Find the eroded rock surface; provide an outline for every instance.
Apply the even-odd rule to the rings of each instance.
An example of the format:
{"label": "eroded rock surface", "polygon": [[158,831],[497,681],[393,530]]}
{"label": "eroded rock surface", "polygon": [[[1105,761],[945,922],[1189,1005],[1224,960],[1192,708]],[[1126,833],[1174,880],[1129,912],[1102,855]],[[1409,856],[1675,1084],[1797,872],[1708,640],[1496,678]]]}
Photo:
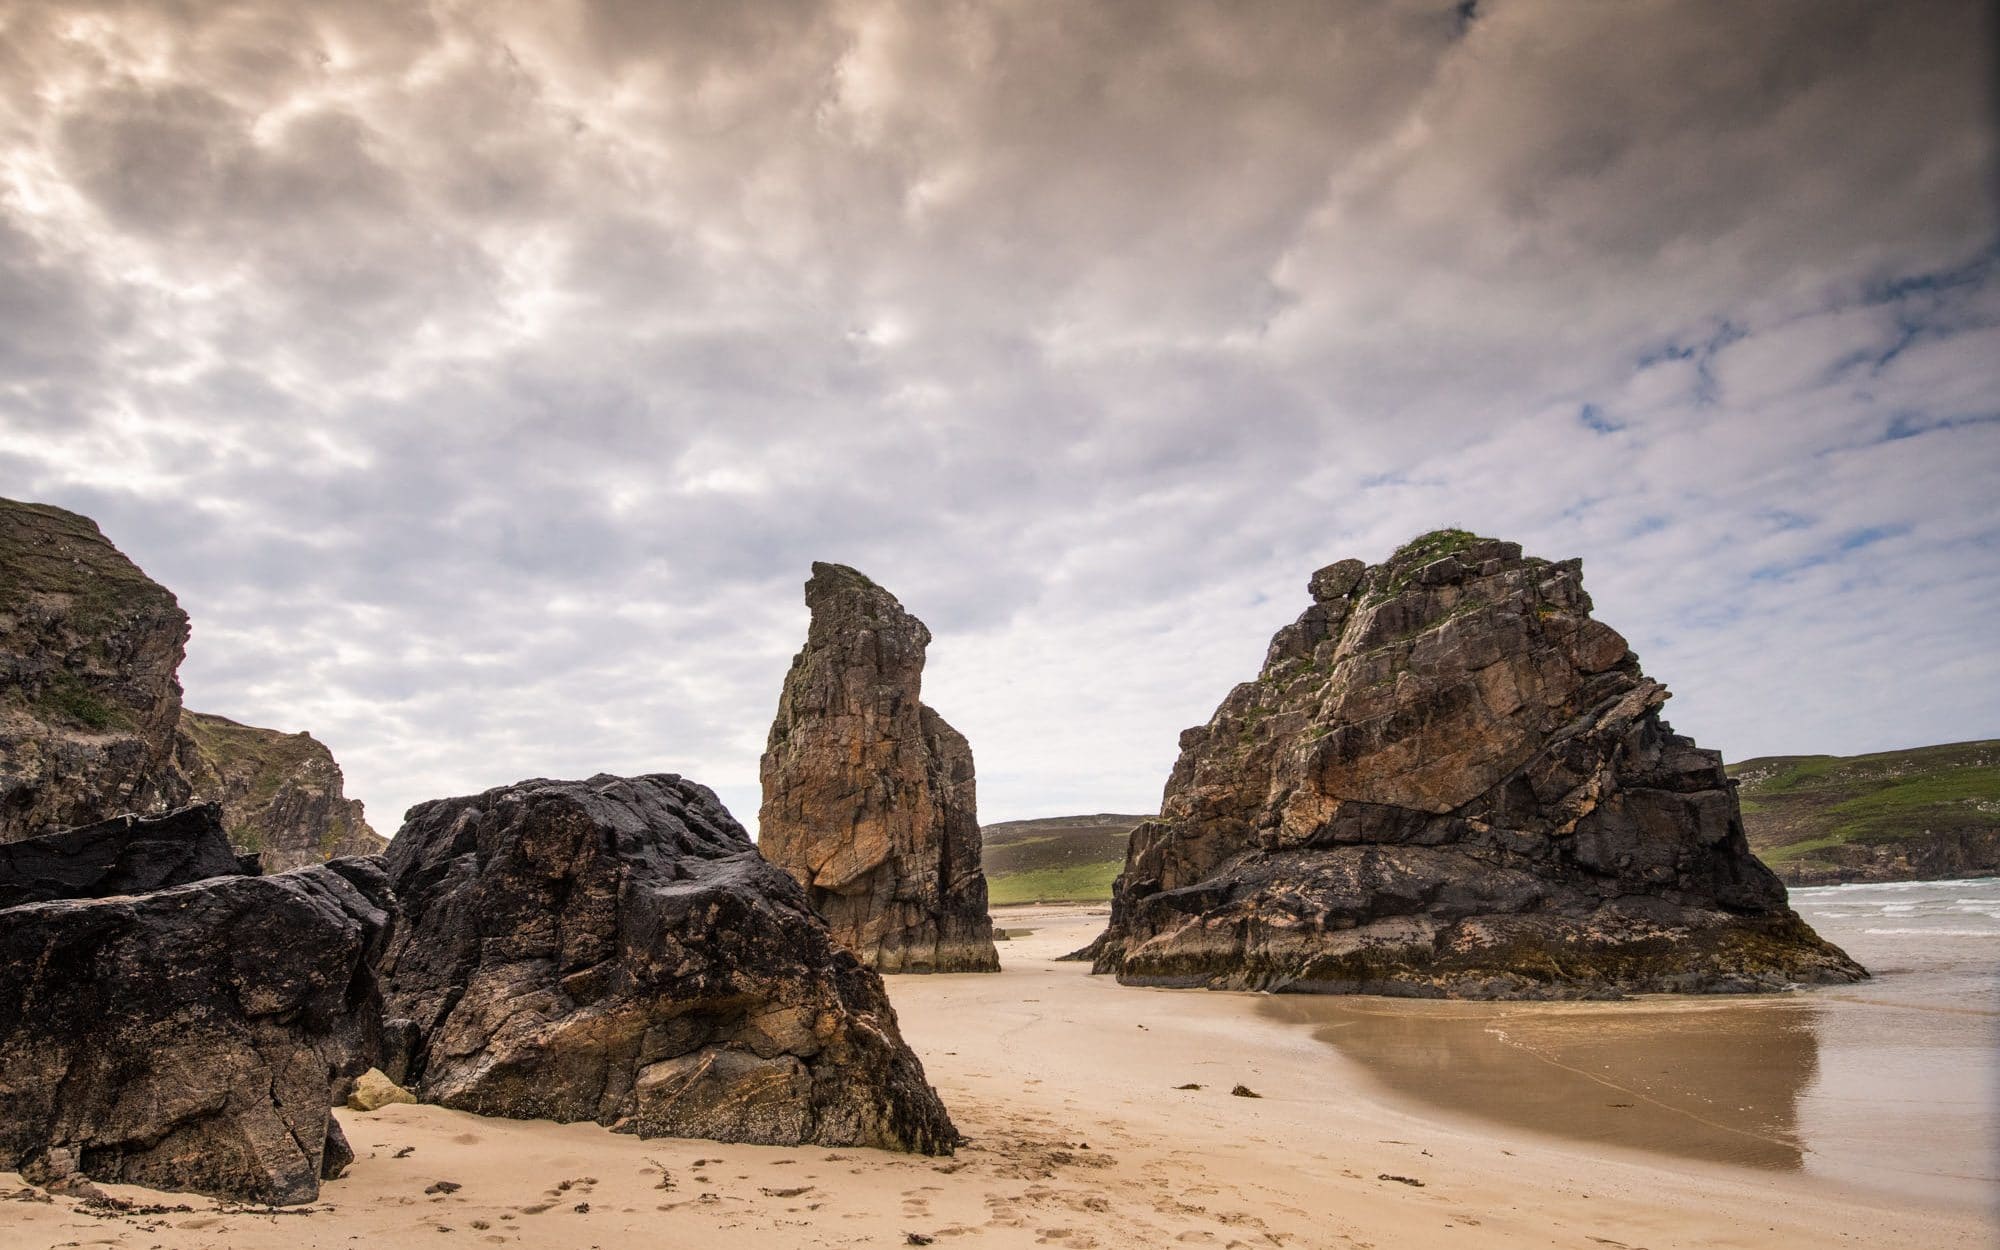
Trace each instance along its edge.
{"label": "eroded rock surface", "polygon": [[156,817],[121,816],[99,823],[0,845],[0,909],[31,902],[141,893],[209,878],[243,874],[245,870],[224,833],[219,806],[199,803]]}
{"label": "eroded rock surface", "polygon": [[675,775],[529,782],[413,807],[385,857],[404,915],[383,967],[391,1029],[407,1043],[384,1069],[425,1101],[484,1114],[600,1123],[635,1133],[779,1144],[863,1145],[935,1154],[952,1150],[957,1133],[901,1035],[880,979],[835,942],[791,877],[764,861],[747,835],[706,788]]}
{"label": "eroded rock surface", "polygon": [[1561,997],[1639,991],[1736,991],[1858,979],[1866,973],[1790,911],[1782,884],[1748,851],[1734,790],[1717,755],[1672,732],[1658,714],[1669,692],[1645,675],[1619,633],[1591,617],[1578,562],[1525,558],[1517,545],[1443,530],[1416,540],[1378,567],[1345,560],[1312,576],[1312,607],[1273,638],[1260,677],[1235,688],[1206,725],[1185,731],[1159,819],[1133,831],[1108,930],[1088,952],[1096,969],[1135,984],[1481,997]]}
{"label": "eroded rock surface", "polygon": [[387,882],[375,861],[351,860],[271,877],[219,877],[137,896],[31,903],[0,911],[0,1166],[44,1184],[75,1176],[279,1204],[306,1202],[352,1157],[329,1111],[335,1086],[366,1068],[379,1045],[380,1001],[370,967],[389,925]]}
{"label": "eroded rock surface", "polygon": [[815,562],[805,593],[812,614],[807,640],[787,676],[761,768],[763,791],[758,844],[764,855],[798,879],[839,940],[882,972],[998,971],[987,901],[971,751],[964,737],[920,701],[921,678],[930,632],[888,592],[847,566]]}
{"label": "eroded rock surface", "polygon": [[184,710],[180,718],[174,760],[194,796],[220,804],[230,841],[259,854],[267,871],[280,871],[337,858],[378,854],[387,843],[366,822],[362,802],[345,797],[343,773],[326,746],[307,733],[290,733],[244,725],[220,716]]}
{"label": "eroded rock surface", "polygon": [[171,765],[182,692],[175,675],[189,635],[188,620],[173,596],[114,548],[91,519],[50,506],[0,499],[0,843],[96,822],[119,814],[155,812],[187,802],[190,790]]}

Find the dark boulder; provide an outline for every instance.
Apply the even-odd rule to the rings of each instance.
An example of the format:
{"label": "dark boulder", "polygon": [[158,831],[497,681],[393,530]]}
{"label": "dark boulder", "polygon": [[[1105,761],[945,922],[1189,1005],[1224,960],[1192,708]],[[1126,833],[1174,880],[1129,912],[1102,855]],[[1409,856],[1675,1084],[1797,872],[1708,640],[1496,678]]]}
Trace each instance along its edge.
{"label": "dark boulder", "polygon": [[1343,560],[1311,577],[1312,606],[1273,637],[1261,675],[1233,690],[1206,725],[1185,731],[1160,816],[1133,831],[1107,931],[1087,953],[1097,970],[1134,984],[1466,997],[1564,997],[1646,991],[1739,991],[1859,979],[1867,974],[1790,911],[1783,886],[1748,850],[1735,792],[1718,755],[1673,732],[1658,714],[1668,691],[1645,675],[1619,633],[1593,618],[1578,562],[1526,558],[1517,545],[1444,530],[1412,541],[1381,566]]}
{"label": "dark boulder", "polygon": [[379,1046],[380,999],[370,967],[387,934],[392,904],[379,862],[350,860],[270,877],[224,876],[137,896],[32,903],[0,911],[0,1165],[47,1184],[79,1176],[279,1205],[306,1202],[351,1156],[329,1111],[337,1085],[366,1069]]}
{"label": "dark boulder", "polygon": [[0,845],[0,909],[45,900],[94,898],[146,892],[209,878],[242,874],[251,869],[233,852],[222,825],[220,807],[198,803],[157,817],[122,816],[77,828]]}
{"label": "dark boulder", "polygon": [[779,1144],[859,1145],[936,1154],[952,1150],[958,1134],[901,1035],[880,978],[834,941],[792,877],[769,864],[709,790],[675,775],[535,781],[413,807],[385,857],[404,916],[382,967],[391,1034],[404,1039],[385,1069],[424,1100],[482,1114],[597,1122],[631,1133]]}

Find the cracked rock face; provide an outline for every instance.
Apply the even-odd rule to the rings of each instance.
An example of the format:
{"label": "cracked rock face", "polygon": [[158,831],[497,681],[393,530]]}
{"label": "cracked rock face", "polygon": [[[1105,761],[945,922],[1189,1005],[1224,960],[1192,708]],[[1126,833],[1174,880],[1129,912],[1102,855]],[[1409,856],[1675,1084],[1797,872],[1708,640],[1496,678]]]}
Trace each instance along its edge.
{"label": "cracked rock face", "polygon": [[224,876],[135,896],[28,903],[0,911],[0,1166],[44,1184],[75,1176],[273,1204],[305,1203],[352,1157],[329,1111],[335,1084],[366,1069],[379,1044],[379,997],[370,967],[390,923],[386,880],[373,860],[349,860],[272,877]]}
{"label": "cracked rock face", "polygon": [[213,877],[240,875],[245,871],[224,833],[219,806],[200,803],[156,817],[121,816],[104,822],[0,845],[0,909],[30,902],[141,893]]}
{"label": "cracked rock face", "polygon": [[840,941],[881,972],[974,972],[999,970],[983,875],[972,754],[965,738],[920,700],[921,678],[930,632],[887,591],[847,566],[815,562],[805,593],[812,616],[807,641],[787,675],[761,767],[763,792],[758,845],[764,856],[798,880]]}
{"label": "cracked rock face", "polygon": [[99,821],[124,812],[153,812],[188,801],[189,788],[171,764],[182,693],[176,674],[189,634],[188,619],[173,596],[114,548],[91,519],[50,506],[0,499],[0,843]]}
{"label": "cracked rock face", "polygon": [[385,857],[404,914],[383,966],[389,1032],[404,1039],[385,1069],[424,1101],[484,1114],[600,1123],[629,1132],[772,1144],[858,1145],[935,1154],[951,1152],[958,1135],[899,1030],[880,978],[834,942],[791,877],[770,865],[708,789],[675,775],[537,781],[414,806]]}
{"label": "cracked rock face", "polygon": [[1658,714],[1669,692],[1644,674],[1620,634],[1592,618],[1578,563],[1524,558],[1518,545],[1442,530],[1412,542],[1381,566],[1343,560],[1311,577],[1312,607],[1273,638],[1260,677],[1234,688],[1207,724],[1184,732],[1159,818],[1133,831],[1108,930],[1085,954],[1123,983],[1463,997],[1567,997],[1645,991],[1740,991],[1859,979],[1867,974],[1790,912],[1782,884],[1748,851],[1735,794],[1717,754],[1673,733]]}

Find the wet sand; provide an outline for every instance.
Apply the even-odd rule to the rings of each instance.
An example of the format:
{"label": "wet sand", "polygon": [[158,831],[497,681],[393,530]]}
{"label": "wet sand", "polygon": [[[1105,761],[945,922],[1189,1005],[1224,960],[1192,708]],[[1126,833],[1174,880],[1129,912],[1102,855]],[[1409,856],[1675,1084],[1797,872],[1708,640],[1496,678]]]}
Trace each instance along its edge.
{"label": "wet sand", "polygon": [[1795,900],[1810,922],[1877,973],[1867,984],[1773,996],[1688,998],[1663,996],[1618,1003],[1478,1003],[1294,996],[1265,997],[1258,1008],[1268,1018],[1311,1027],[1312,1035],[1358,1067],[1376,1089],[1434,1114],[1546,1138],[1809,1175],[1846,1187],[1992,1213],[2000,1199],[2000,968],[1992,935],[1967,927],[1963,915],[1987,899],[2000,910],[2000,884],[1951,882],[1927,887],[1862,887],[1798,892]]}

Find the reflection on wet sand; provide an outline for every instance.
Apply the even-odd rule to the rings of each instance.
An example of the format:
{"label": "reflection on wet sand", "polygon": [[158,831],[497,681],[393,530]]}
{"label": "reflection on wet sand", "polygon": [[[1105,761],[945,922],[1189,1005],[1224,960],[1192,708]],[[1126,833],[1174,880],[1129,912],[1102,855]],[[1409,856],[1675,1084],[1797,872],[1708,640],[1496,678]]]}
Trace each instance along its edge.
{"label": "reflection on wet sand", "polygon": [[1483,1003],[1279,996],[1260,1001],[1260,1009],[1273,1018],[1306,1025],[1396,1094],[1514,1127],[1586,1141],[1766,1168],[1796,1170],[1803,1165],[1798,1103],[1819,1072],[1818,1004],[1799,997],[1751,1001],[1666,999],[1611,1003]]}

